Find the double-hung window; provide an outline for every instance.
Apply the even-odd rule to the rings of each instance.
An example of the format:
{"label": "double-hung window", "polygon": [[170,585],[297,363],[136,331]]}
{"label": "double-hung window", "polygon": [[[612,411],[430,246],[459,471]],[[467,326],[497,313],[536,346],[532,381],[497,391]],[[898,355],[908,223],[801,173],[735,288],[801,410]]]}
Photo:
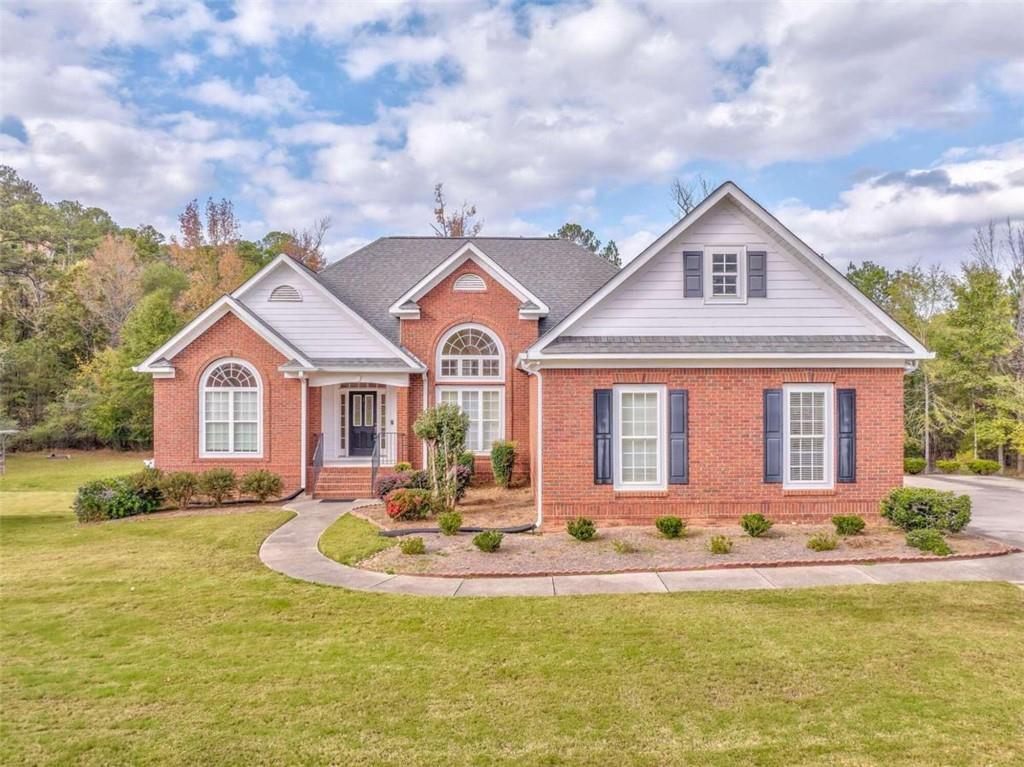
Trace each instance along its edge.
{"label": "double-hung window", "polygon": [[784,386],[784,423],[785,429],[784,452],[784,485],[796,488],[827,488],[833,486],[834,445],[833,386],[825,384],[804,384]]}
{"label": "double-hung window", "polygon": [[718,247],[710,246],[705,249],[705,288],[704,293],[706,302],[742,302],[746,300],[746,255],[744,247]]}
{"label": "double-hung window", "polygon": [[617,489],[630,490],[664,489],[665,485],[665,391],[663,386],[616,386],[614,398],[615,484]]}
{"label": "double-hung window", "polygon": [[229,360],[214,364],[202,378],[200,406],[200,454],[205,457],[250,457],[259,456],[261,449],[261,392],[259,379],[254,369],[241,360]]}
{"label": "double-hung window", "polygon": [[469,427],[467,433],[465,446],[467,450],[476,453],[488,453],[494,442],[503,438],[504,430],[503,415],[503,389],[499,387],[475,388],[454,387],[438,389],[438,400],[443,404],[455,404],[469,417]]}

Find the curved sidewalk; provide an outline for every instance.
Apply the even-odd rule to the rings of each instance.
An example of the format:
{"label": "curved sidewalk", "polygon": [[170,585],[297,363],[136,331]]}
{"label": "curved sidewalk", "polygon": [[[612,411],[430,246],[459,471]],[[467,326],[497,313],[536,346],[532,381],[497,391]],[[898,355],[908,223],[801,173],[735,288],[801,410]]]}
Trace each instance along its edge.
{"label": "curved sidewalk", "polygon": [[1024,585],[1024,553],[984,559],[921,563],[862,565],[835,565],[587,575],[471,578],[447,578],[407,575],[394,575],[345,566],[324,556],[317,547],[320,536],[331,524],[359,503],[325,503],[303,498],[285,506],[298,514],[269,535],[262,544],[258,556],[271,569],[299,580],[363,591],[436,596],[543,596],[620,593],[646,593],[703,590],[768,589],[837,585],[891,583],[919,581],[1008,581]]}

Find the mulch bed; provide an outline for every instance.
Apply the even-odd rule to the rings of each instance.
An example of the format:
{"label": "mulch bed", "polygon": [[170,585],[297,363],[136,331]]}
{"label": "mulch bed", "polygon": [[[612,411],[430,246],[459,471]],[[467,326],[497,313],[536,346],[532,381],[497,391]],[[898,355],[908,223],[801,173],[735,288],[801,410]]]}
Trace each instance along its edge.
{"label": "mulch bed", "polygon": [[[533,523],[537,517],[530,487],[504,489],[493,486],[469,487],[464,498],[459,502],[457,510],[463,516],[463,527],[504,528]],[[351,512],[386,531],[438,526],[436,519],[404,521],[390,519],[383,504],[374,504],[356,508]]]}
{"label": "mulch bed", "polygon": [[[474,548],[471,535],[444,536],[439,534],[422,534],[428,552],[423,555],[403,555],[397,546],[381,551],[358,564],[360,568],[399,573],[460,577],[584,574],[654,571],[667,571],[816,564],[840,564],[932,560],[993,556],[1012,552],[1016,550],[994,540],[967,534],[951,535],[947,538],[954,552],[954,557],[938,557],[906,546],[904,532],[889,528],[870,528],[860,535],[840,539],[837,549],[819,553],[806,548],[807,539],[814,533],[832,530],[822,526],[776,525],[766,537],[755,539],[746,536],[739,527],[692,528],[684,539],[664,540],[652,527],[619,527],[600,530],[597,538],[587,542],[576,541],[566,533],[544,533],[505,535],[499,551],[488,555]],[[731,554],[711,555],[706,548],[712,535],[726,535],[734,541]],[[619,553],[614,546],[617,540],[637,550],[629,553]]]}

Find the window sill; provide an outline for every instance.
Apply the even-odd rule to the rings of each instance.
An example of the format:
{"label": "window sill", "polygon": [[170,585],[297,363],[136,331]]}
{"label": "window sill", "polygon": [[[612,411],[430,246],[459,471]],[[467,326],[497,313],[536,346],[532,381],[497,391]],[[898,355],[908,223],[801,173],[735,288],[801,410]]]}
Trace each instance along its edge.
{"label": "window sill", "polygon": [[783,496],[834,496],[838,493],[835,487],[823,487],[817,488],[813,487],[805,488],[788,487],[783,489]]}
{"label": "window sill", "polygon": [[632,498],[660,498],[669,496],[668,490],[664,489],[642,489],[632,490],[624,488],[615,488],[614,493],[615,497]]}

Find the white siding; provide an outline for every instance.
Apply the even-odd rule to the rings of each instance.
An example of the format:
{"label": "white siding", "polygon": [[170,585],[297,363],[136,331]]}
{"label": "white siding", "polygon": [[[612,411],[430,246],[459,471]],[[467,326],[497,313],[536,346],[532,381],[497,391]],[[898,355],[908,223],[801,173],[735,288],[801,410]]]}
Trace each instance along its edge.
{"label": "white siding", "polygon": [[[577,336],[652,335],[756,335],[878,334],[887,332],[833,287],[829,285],[731,202],[723,201],[707,212],[701,219],[563,333]],[[743,304],[706,304],[703,298],[683,298],[683,250],[701,250],[708,245],[744,245],[750,250],[767,252],[767,298],[750,298]]]}
{"label": "white siding", "polygon": [[[244,304],[309,357],[329,358],[350,357],[394,357],[394,352],[389,350],[377,339],[310,283],[310,278],[302,276],[286,266],[279,266],[248,288],[242,297]],[[295,286],[302,295],[302,302],[269,301],[270,294],[275,288],[285,284]]]}

